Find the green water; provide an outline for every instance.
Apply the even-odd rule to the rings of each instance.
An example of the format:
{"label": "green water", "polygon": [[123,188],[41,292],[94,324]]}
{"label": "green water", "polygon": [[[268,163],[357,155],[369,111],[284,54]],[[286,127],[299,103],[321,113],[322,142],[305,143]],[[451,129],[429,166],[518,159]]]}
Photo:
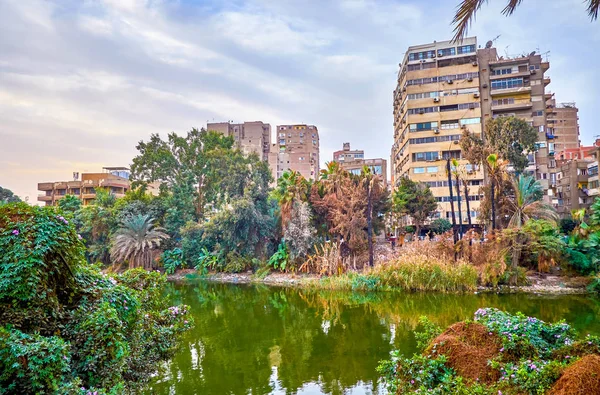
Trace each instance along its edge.
{"label": "green water", "polygon": [[185,337],[183,347],[170,362],[161,367],[147,393],[162,394],[383,394],[376,370],[379,360],[386,359],[393,348],[410,355],[415,349],[415,340],[412,333],[419,316],[426,315],[442,326],[468,318],[480,307],[497,307],[512,312],[521,311],[548,321],[566,320],[582,333],[600,334],[600,301],[586,296],[556,296],[476,294],[464,295],[318,292],[276,287],[199,283],[192,284],[170,284],[170,294],[174,302],[189,304],[197,326]]}

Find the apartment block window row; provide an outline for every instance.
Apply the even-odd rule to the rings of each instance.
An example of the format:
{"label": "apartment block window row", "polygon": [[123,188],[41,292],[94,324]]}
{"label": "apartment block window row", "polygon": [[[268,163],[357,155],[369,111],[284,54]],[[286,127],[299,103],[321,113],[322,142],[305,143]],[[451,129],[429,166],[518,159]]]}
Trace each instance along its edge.
{"label": "apartment block window row", "polygon": [[[532,112],[532,116],[542,116],[544,115],[544,111],[540,110],[538,111],[534,111]],[[548,122],[553,122],[550,120],[548,120]]]}
{"label": "apartment block window row", "polygon": [[409,94],[407,95],[407,99],[410,100],[439,97],[454,96],[462,94],[475,94],[479,93],[479,88],[464,88],[462,89],[458,89],[443,91],[436,91],[419,93]]}
{"label": "apartment block window row", "polygon": [[442,130],[457,129],[460,127],[459,124],[459,120],[448,120],[446,121],[442,121],[441,124],[441,128]]}
{"label": "apartment block window row", "polygon": [[466,118],[460,119],[460,124],[463,125],[468,125],[477,124],[481,123],[481,119],[478,117],[474,118]]}
{"label": "apartment block window row", "polygon": [[[443,202],[458,201],[458,197],[454,195],[452,200],[449,196],[439,196],[441,197],[436,197],[436,201],[439,202]],[[469,195],[468,200],[471,201],[479,201],[483,199],[483,196],[477,195]],[[465,196],[461,196],[461,201],[465,200]]]}
{"label": "apartment block window row", "polygon": [[412,144],[423,144],[441,142],[452,141],[456,141],[460,140],[461,136],[462,135],[450,135],[446,136],[438,136],[419,138],[415,138],[409,139],[409,143]]}
{"label": "apartment block window row", "polygon": [[407,71],[411,71],[424,70],[434,68],[436,67],[436,62],[427,62],[425,63],[409,64],[407,67]]}
{"label": "apartment block window row", "polygon": [[406,83],[407,86],[441,82],[453,80],[457,80],[472,79],[480,77],[478,72],[469,72],[471,73],[466,73],[451,75],[442,76],[436,77],[432,77],[416,79],[408,80]]}
{"label": "apartment block window row", "polygon": [[437,151],[432,151],[428,152],[421,152],[413,153],[412,156],[412,160],[413,162],[422,161],[431,161],[438,160],[439,158],[439,152]]}
{"label": "apartment block window row", "polygon": [[[428,181],[424,183],[431,188],[436,187],[448,187],[448,181]],[[469,186],[476,186],[483,185],[483,181],[481,180],[469,180],[468,183]],[[456,181],[452,179],[452,183],[451,185],[455,187],[456,185]]]}
{"label": "apartment block window row", "polygon": [[453,47],[450,48],[438,49],[437,53],[438,57],[445,56],[452,56],[456,54],[456,49]]}
{"label": "apartment block window row", "polygon": [[592,166],[587,170],[589,170],[588,174],[591,176],[597,175],[598,173],[598,165],[594,165],[596,166]]}
{"label": "apartment block window row", "polygon": [[449,159],[447,158],[454,159],[462,159],[461,152],[461,150],[452,150],[448,151],[443,151],[442,156],[444,160]]}
{"label": "apartment block window row", "polygon": [[474,45],[466,45],[464,46],[460,46],[456,49],[458,49],[458,54],[465,54],[472,53],[476,52],[476,46]]}
{"label": "apartment block window row", "polygon": [[409,61],[419,60],[430,59],[435,58],[435,51],[431,50],[427,51],[415,53],[410,53],[409,56]]}
{"label": "apartment block window row", "polygon": [[439,106],[433,106],[431,107],[427,107],[419,108],[409,109],[407,113],[410,115],[418,114],[431,113],[435,112],[439,112]]}
{"label": "apartment block window row", "polygon": [[491,70],[491,75],[502,75],[511,74],[517,71],[512,68],[504,68]]}
{"label": "apartment block window row", "polygon": [[410,132],[415,132],[426,131],[438,128],[438,122],[425,122],[423,123],[409,124],[409,128]]}
{"label": "apartment block window row", "polygon": [[502,99],[492,100],[492,105],[508,105],[516,103],[514,98],[504,98]]}
{"label": "apartment block window row", "polygon": [[438,167],[436,166],[430,166],[426,167],[417,167],[413,168],[413,173],[416,174],[435,173],[439,172],[438,171]]}
{"label": "apartment block window row", "polygon": [[410,115],[440,112],[455,111],[462,110],[480,108],[480,102],[472,102],[470,103],[465,103],[449,105],[417,108],[409,109],[407,113]]}
{"label": "apartment block window row", "polygon": [[508,78],[504,79],[496,80],[491,81],[491,89],[507,89],[519,87],[523,87],[524,85],[524,79],[521,77],[511,77],[513,78]]}

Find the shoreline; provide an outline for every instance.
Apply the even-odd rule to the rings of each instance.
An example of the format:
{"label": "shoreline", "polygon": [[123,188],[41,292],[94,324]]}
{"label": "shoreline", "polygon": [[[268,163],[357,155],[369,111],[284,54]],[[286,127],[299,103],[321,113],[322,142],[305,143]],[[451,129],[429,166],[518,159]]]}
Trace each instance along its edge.
{"label": "shoreline", "polygon": [[[203,276],[198,275],[195,270],[185,269],[167,276],[168,280],[176,282],[200,279],[209,282],[233,284],[261,284],[269,286],[304,287],[320,288],[319,281],[322,277],[313,274],[283,273],[270,273],[260,279],[251,272],[235,273],[215,273]],[[551,275],[543,276],[536,275],[527,277],[531,285],[513,287],[509,286],[490,287],[478,286],[476,291],[467,293],[493,293],[506,294],[519,293],[553,295],[579,295],[592,294],[586,289],[587,281],[586,277],[566,277]],[[371,291],[375,292],[389,292],[387,291]]]}

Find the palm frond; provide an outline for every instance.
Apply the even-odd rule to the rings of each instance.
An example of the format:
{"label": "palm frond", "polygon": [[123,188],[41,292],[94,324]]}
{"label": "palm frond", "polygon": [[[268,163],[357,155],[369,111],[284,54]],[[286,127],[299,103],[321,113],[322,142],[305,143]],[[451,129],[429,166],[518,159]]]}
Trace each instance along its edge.
{"label": "palm frond", "polygon": [[587,10],[588,14],[592,20],[597,20],[600,9],[600,0],[588,0],[588,5]]}
{"label": "palm frond", "polygon": [[507,16],[512,15],[517,7],[519,6],[522,1],[523,0],[509,0],[509,1],[507,5],[503,10],[502,13]]}
{"label": "palm frond", "polygon": [[472,21],[475,17],[476,13],[487,0],[463,0],[461,4],[457,8],[457,10],[452,23],[455,26],[454,30],[455,34],[452,41],[459,41],[465,36]]}

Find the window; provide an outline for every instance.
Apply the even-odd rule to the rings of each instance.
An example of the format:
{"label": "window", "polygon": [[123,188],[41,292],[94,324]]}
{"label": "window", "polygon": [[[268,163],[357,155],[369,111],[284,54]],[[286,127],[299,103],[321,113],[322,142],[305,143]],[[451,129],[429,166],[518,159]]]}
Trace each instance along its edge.
{"label": "window", "polygon": [[410,109],[408,110],[408,114],[411,115],[417,114],[430,113],[437,112],[439,111],[439,107],[435,106],[436,107],[429,107]]}
{"label": "window", "polygon": [[504,68],[500,69],[496,69],[491,71],[491,74],[494,75],[501,75],[510,74],[514,71],[513,70],[512,68]]}
{"label": "window", "polygon": [[545,141],[539,141],[541,142],[536,142],[535,145],[536,149],[544,148],[548,147],[547,146]]}
{"label": "window", "polygon": [[492,100],[492,104],[493,106],[504,105],[508,105],[516,103],[514,98],[504,98],[502,99]]}
{"label": "window", "polygon": [[531,70],[538,70],[540,69],[540,65],[530,65],[529,68]]}
{"label": "window", "polygon": [[467,45],[465,46],[459,46],[458,49],[458,54],[463,54],[472,53],[476,51],[476,49],[475,45]]}
{"label": "window", "polygon": [[588,168],[590,177],[591,176],[599,174],[598,173],[598,165],[595,165]]}
{"label": "window", "polygon": [[513,88],[520,87],[524,86],[524,81],[522,77],[518,77],[520,78],[509,78],[491,81],[491,89],[508,89]]}
{"label": "window", "polygon": [[427,51],[415,53],[410,53],[409,56],[409,61],[420,60],[433,58],[435,57],[435,53],[432,49],[431,51]]}
{"label": "window", "polygon": [[462,135],[450,135],[446,136],[439,136],[438,139],[439,142],[452,141],[460,140],[461,136]]}
{"label": "window", "polygon": [[532,116],[543,116],[544,114],[545,113],[541,110],[537,110],[539,111],[533,111]]}
{"label": "window", "polygon": [[453,105],[450,105],[440,106],[440,112],[454,111],[459,109],[459,105],[457,104]]}
{"label": "window", "polygon": [[541,80],[532,80],[530,83],[531,86],[541,85]]}
{"label": "window", "polygon": [[436,166],[431,166],[426,168],[427,173],[437,173],[438,171],[438,167]]}
{"label": "window", "polygon": [[461,159],[461,151],[459,150],[452,150],[450,151],[443,151],[443,159],[449,159],[447,158],[454,159]]}
{"label": "window", "polygon": [[410,94],[407,96],[408,100],[437,97],[439,96],[439,92],[437,91],[433,91],[435,92],[426,92],[420,93]]}
{"label": "window", "polygon": [[457,120],[450,120],[446,121],[442,121],[441,124],[441,129],[446,130],[451,129],[455,129],[459,128],[459,121]]}
{"label": "window", "polygon": [[460,122],[461,125],[478,124],[480,123],[480,118],[463,118],[465,119],[461,119]]}
{"label": "window", "polygon": [[431,130],[438,127],[438,122],[426,122],[424,123],[410,124],[409,127],[410,132],[418,132],[422,131]]}
{"label": "window", "polygon": [[412,156],[412,160],[416,162],[417,161],[429,161],[438,160],[439,158],[439,152],[437,151],[433,151],[429,152],[421,152],[413,153]]}
{"label": "window", "polygon": [[456,54],[456,49],[453,47],[450,48],[440,49],[439,48],[437,52],[438,56],[451,56]]}
{"label": "window", "polygon": [[416,174],[421,174],[425,173],[425,168],[423,167],[416,167],[413,169],[413,173]]}

